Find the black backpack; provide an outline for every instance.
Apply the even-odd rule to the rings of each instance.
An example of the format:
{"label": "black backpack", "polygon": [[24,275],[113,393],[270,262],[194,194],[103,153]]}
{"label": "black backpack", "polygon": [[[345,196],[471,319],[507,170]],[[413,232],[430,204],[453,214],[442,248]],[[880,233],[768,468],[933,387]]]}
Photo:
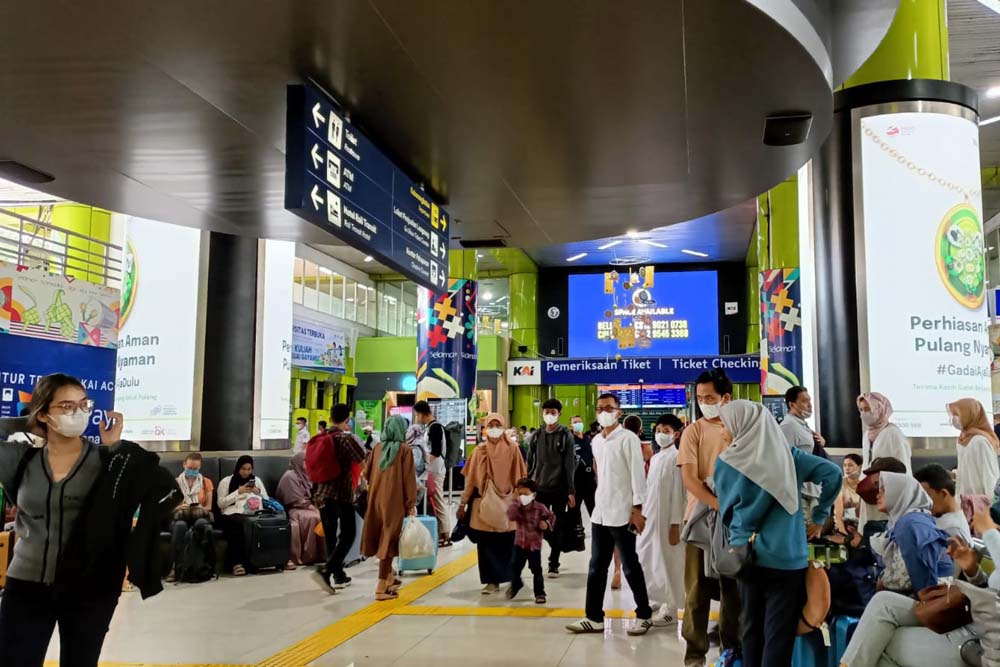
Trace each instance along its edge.
{"label": "black backpack", "polygon": [[830,565],[827,571],[829,577],[831,590],[831,605],[829,617],[848,616],[859,618],[876,591],[877,573],[875,558],[867,548],[862,547],[857,549],[849,549],[849,556],[847,561]]}
{"label": "black backpack", "polygon": [[187,531],[181,539],[177,549],[178,557],[174,569],[177,582],[200,583],[213,579],[217,576],[215,542],[212,525],[205,522],[200,522]]}
{"label": "black backpack", "polygon": [[454,468],[463,457],[463,450],[465,439],[465,428],[463,424],[454,421],[449,423],[444,427],[445,433],[445,460],[447,468]]}

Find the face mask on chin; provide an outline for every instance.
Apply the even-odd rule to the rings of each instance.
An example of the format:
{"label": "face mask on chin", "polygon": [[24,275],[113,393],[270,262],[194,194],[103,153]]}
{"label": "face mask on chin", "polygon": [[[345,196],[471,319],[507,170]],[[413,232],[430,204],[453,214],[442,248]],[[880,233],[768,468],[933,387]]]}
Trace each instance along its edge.
{"label": "face mask on chin", "polygon": [[89,424],[91,414],[78,410],[72,414],[56,415],[49,415],[48,426],[61,435],[68,438],[73,438],[81,436],[86,430]]}

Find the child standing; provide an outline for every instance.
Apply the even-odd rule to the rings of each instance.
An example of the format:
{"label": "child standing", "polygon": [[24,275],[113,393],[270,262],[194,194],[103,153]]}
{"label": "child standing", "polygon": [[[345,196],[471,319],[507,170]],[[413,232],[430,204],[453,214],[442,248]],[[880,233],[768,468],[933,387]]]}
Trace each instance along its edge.
{"label": "child standing", "polygon": [[552,529],[555,523],[555,516],[549,508],[535,500],[538,484],[530,478],[522,478],[517,484],[515,499],[508,509],[508,519],[516,525],[515,545],[512,557],[511,574],[511,582],[506,592],[506,599],[513,599],[524,586],[521,576],[526,562],[533,575],[534,594],[536,604],[546,604],[546,599],[541,561],[541,549],[544,531]]}

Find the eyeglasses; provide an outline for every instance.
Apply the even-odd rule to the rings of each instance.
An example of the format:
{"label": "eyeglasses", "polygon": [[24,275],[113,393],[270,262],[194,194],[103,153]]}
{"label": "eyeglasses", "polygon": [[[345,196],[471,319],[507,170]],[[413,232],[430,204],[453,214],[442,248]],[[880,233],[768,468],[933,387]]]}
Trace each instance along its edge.
{"label": "eyeglasses", "polygon": [[612,406],[607,406],[603,407],[597,407],[595,412],[600,413],[604,412],[607,413],[611,413],[618,412],[619,408]]}
{"label": "eyeglasses", "polygon": [[68,415],[74,414],[78,411],[89,414],[93,411],[95,404],[93,400],[89,399],[85,399],[78,402],[66,401],[58,403],[50,404],[50,411],[55,410]]}

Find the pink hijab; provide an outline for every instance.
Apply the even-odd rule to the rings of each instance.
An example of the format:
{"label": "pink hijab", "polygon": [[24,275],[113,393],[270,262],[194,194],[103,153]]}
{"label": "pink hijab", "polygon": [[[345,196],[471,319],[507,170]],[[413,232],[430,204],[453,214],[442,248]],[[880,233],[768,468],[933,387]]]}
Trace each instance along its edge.
{"label": "pink hijab", "polygon": [[893,413],[893,408],[890,400],[885,396],[876,392],[868,392],[860,395],[857,399],[857,405],[860,411],[862,405],[862,401],[866,401],[873,416],[874,420],[871,425],[867,427],[867,436],[870,442],[874,442],[879,434],[890,424],[890,418]]}

